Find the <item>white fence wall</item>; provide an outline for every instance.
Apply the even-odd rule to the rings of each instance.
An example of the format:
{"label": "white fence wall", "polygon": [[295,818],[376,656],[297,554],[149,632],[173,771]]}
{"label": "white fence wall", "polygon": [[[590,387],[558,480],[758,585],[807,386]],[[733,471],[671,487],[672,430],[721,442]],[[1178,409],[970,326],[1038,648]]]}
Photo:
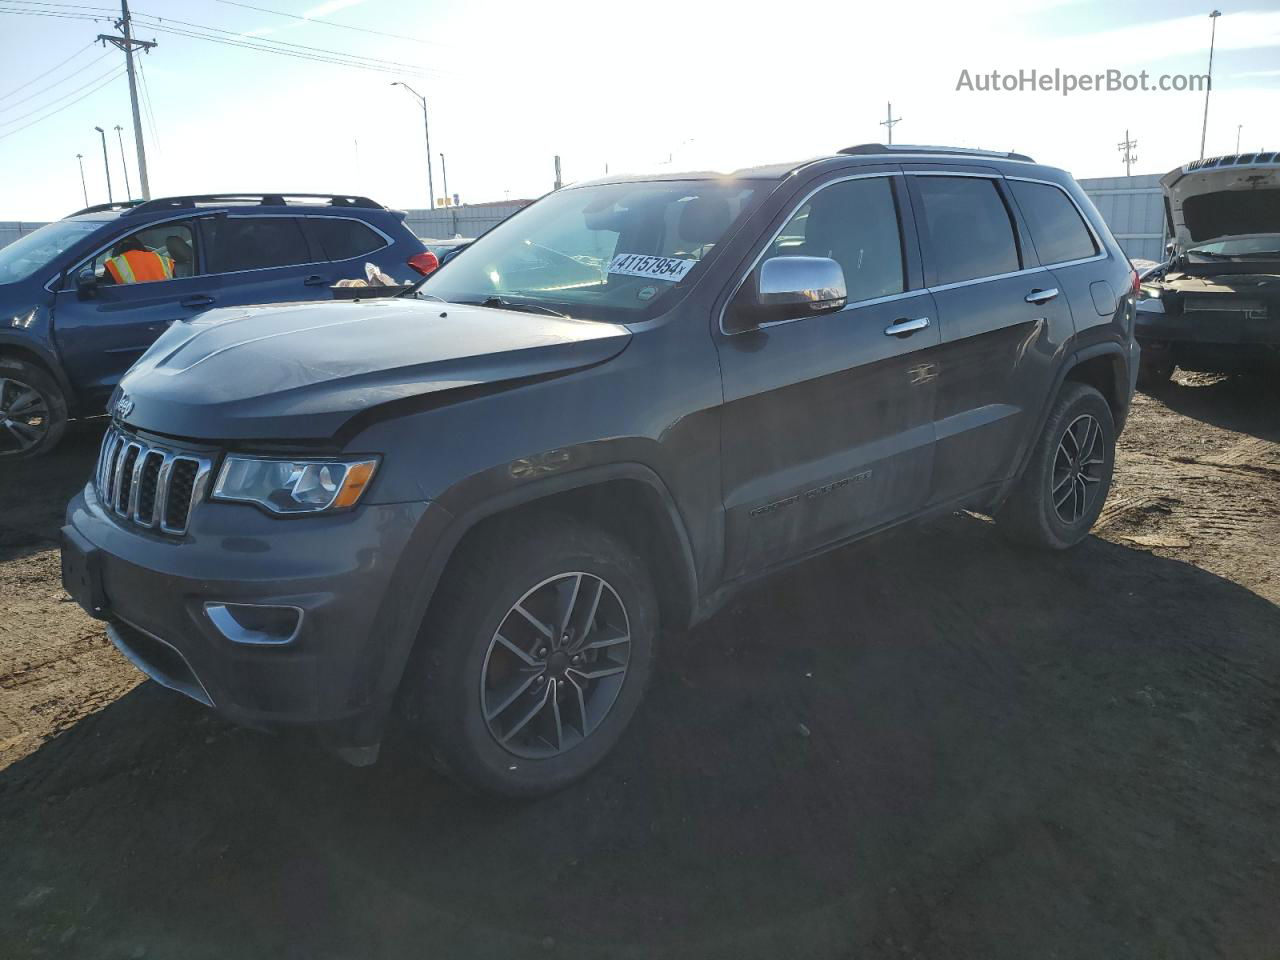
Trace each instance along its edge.
{"label": "white fence wall", "polygon": [[1162,192],[1159,184],[1160,174],[1151,174],[1128,177],[1096,178],[1079,180],[1080,185],[1090,197],[1121,246],[1130,258],[1140,258],[1159,262],[1165,259],[1164,247],[1167,240]]}

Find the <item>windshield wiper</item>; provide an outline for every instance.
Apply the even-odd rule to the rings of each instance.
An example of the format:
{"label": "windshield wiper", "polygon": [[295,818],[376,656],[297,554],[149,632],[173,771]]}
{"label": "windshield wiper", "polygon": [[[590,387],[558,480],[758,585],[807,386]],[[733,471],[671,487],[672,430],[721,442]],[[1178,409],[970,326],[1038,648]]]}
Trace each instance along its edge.
{"label": "windshield wiper", "polygon": [[481,301],[458,301],[470,305],[526,312],[537,312],[560,318],[569,319],[569,315],[542,305],[509,300],[499,296],[491,296]]}

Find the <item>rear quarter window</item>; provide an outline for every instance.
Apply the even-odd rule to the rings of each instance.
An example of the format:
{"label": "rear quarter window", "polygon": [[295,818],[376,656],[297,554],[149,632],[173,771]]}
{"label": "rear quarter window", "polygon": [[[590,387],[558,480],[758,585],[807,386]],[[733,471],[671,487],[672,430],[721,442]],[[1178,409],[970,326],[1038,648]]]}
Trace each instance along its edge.
{"label": "rear quarter window", "polygon": [[1063,190],[1053,185],[1025,181],[1009,180],[1008,184],[1028,226],[1037,252],[1043,264],[1053,264],[1092,257],[1099,252],[1092,235],[1075,205]]}
{"label": "rear quarter window", "polygon": [[309,217],[307,223],[327,259],[333,261],[345,260],[369,254],[387,245],[387,241],[379,234],[364,223],[351,219],[323,217]]}

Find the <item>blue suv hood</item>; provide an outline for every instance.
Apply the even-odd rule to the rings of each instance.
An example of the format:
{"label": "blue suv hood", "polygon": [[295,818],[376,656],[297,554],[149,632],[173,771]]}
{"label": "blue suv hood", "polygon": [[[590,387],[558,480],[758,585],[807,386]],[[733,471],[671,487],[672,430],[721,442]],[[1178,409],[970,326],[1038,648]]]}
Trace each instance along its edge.
{"label": "blue suv hood", "polygon": [[175,323],[124,376],[112,406],[129,426],[172,436],[212,440],[314,440],[331,438],[349,418],[382,404],[465,387],[494,384],[592,366],[620,353],[631,334],[622,326],[423,300],[390,299],[348,302],[298,303],[212,310],[192,320]]}

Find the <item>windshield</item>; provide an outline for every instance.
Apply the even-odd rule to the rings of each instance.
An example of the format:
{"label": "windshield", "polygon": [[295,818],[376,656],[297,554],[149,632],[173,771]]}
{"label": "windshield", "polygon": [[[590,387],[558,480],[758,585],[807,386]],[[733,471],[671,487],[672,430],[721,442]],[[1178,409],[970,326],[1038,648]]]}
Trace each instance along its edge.
{"label": "windshield", "polygon": [[104,221],[84,220],[65,220],[48,224],[0,249],[0,283],[10,283],[24,279],[49,264],[81,239],[102,227]]}
{"label": "windshield", "polygon": [[696,275],[696,269],[729,230],[753,205],[757,192],[753,185],[723,181],[647,181],[566,189],[550,195],[475,241],[421,288],[421,293],[453,302],[542,307],[585,319],[627,321],[674,298]]}
{"label": "windshield", "polygon": [[1196,245],[1190,248],[1188,252],[1193,255],[1200,255],[1210,258],[1246,258],[1269,255],[1280,253],[1280,234],[1263,234],[1241,237],[1233,237]]}

